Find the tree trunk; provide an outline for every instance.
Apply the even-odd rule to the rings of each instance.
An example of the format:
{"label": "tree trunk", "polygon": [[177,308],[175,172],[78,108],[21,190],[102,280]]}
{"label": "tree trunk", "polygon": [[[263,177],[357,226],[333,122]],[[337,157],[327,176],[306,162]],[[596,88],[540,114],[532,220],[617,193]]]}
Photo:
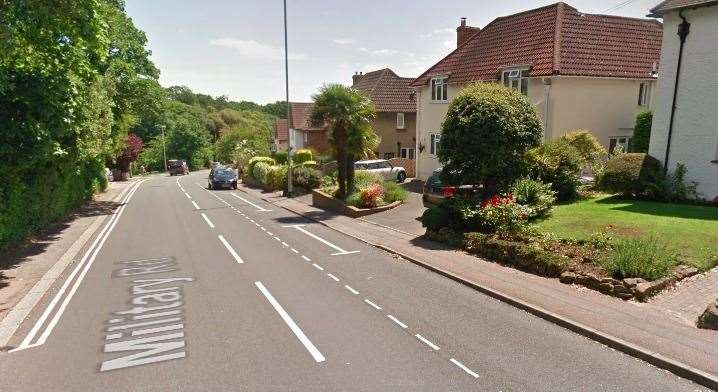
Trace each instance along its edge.
{"label": "tree trunk", "polygon": [[337,197],[343,200],[347,195],[347,162],[348,158],[347,151],[347,136],[344,129],[338,128],[334,132],[335,143],[338,173],[338,185],[339,187]]}
{"label": "tree trunk", "polygon": [[354,164],[356,159],[353,154],[348,154],[347,162],[346,166],[347,174],[347,191],[350,195],[354,190],[354,181],[355,175]]}

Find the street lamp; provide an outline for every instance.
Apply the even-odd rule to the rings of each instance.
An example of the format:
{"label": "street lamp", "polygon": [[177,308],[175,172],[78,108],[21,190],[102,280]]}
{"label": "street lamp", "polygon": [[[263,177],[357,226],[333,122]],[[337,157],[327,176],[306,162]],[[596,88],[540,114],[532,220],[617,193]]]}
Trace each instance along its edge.
{"label": "street lamp", "polygon": [[164,169],[165,173],[168,171],[167,164],[166,150],[165,135],[165,127],[164,125],[160,125],[160,127],[162,134],[163,155]]}
{"label": "street lamp", "polygon": [[287,127],[289,139],[287,155],[288,170],[287,171],[287,189],[286,196],[291,198],[293,189],[292,174],[292,155],[294,146],[292,140],[292,122],[291,109],[289,101],[289,87],[288,64],[288,46],[287,23],[287,1],[283,0],[284,20],[284,35],[285,43],[284,47],[285,63],[285,83],[286,99],[287,121]]}

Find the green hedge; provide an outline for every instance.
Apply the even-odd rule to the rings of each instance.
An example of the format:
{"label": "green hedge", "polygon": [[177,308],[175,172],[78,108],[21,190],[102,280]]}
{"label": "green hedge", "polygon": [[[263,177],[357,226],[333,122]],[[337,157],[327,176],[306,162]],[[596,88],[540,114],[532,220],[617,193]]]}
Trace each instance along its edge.
{"label": "green hedge", "polygon": [[275,165],[276,163],[274,159],[270,157],[260,156],[250,158],[247,169],[247,173],[248,173],[253,176],[255,180],[260,180],[260,179],[254,176],[254,168],[256,164],[261,162],[266,164],[270,166]]}
{"label": "green hedge", "polygon": [[301,164],[304,162],[313,160],[313,155],[311,151],[312,150],[304,149],[300,149],[295,152],[292,157],[294,165],[295,164]]}
{"label": "green hedge", "polygon": [[96,192],[104,190],[108,185],[104,172],[104,166],[100,160],[76,161],[69,159],[55,165],[49,164],[18,175],[5,175],[0,186],[0,219],[0,250],[12,243],[19,241],[29,234],[36,231],[53,222],[63,218],[74,209],[80,206]]}
{"label": "green hedge", "polygon": [[644,194],[651,185],[656,183],[663,170],[661,162],[657,159],[645,153],[629,153],[618,155],[609,160],[601,177],[599,185],[606,191],[628,195],[639,195]]}

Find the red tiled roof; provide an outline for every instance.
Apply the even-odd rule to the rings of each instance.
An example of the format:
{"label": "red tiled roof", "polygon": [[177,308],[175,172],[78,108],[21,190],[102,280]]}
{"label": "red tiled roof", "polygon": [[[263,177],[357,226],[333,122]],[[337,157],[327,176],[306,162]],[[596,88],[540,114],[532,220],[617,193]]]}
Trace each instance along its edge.
{"label": "red tiled roof", "polygon": [[276,119],[275,124],[275,134],[277,138],[277,140],[281,142],[288,141],[288,133],[287,120],[285,119]]}
{"label": "red tiled roof", "polygon": [[508,66],[525,65],[530,67],[529,77],[558,75],[635,78],[649,78],[654,65],[659,60],[663,26],[655,20],[639,19],[602,15],[584,14],[562,2],[551,5],[495,19],[467,41],[412,82],[412,86],[426,85],[432,76],[445,74],[449,75],[448,83],[463,83],[481,80],[487,81],[500,79],[500,71]]}
{"label": "red tiled roof", "polygon": [[660,17],[666,13],[671,11],[688,8],[694,8],[711,5],[718,4],[718,0],[665,0],[650,10],[650,16]]}
{"label": "red tiled roof", "polygon": [[369,72],[358,77],[352,87],[365,93],[373,102],[378,112],[416,112],[416,102],[411,83],[415,78],[404,78],[397,75],[391,70],[387,68],[385,69]]}
{"label": "red tiled roof", "polygon": [[322,130],[323,128],[319,127],[315,127],[311,125],[311,121],[310,119],[314,104],[312,103],[305,103],[291,102],[290,105],[291,109],[292,121],[292,129],[305,130]]}

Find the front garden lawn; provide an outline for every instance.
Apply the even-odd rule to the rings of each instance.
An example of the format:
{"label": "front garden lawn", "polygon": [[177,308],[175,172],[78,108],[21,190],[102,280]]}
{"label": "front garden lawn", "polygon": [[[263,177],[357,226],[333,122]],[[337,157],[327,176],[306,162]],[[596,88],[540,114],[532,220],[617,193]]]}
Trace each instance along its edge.
{"label": "front garden lawn", "polygon": [[654,236],[667,243],[668,248],[676,252],[681,260],[702,269],[707,269],[713,266],[718,253],[718,208],[709,206],[687,205],[634,200],[623,200],[607,195],[601,196],[555,207],[551,216],[538,224],[539,231],[556,234],[560,238],[572,238],[578,240],[588,239],[592,234],[602,232],[616,238]]}

